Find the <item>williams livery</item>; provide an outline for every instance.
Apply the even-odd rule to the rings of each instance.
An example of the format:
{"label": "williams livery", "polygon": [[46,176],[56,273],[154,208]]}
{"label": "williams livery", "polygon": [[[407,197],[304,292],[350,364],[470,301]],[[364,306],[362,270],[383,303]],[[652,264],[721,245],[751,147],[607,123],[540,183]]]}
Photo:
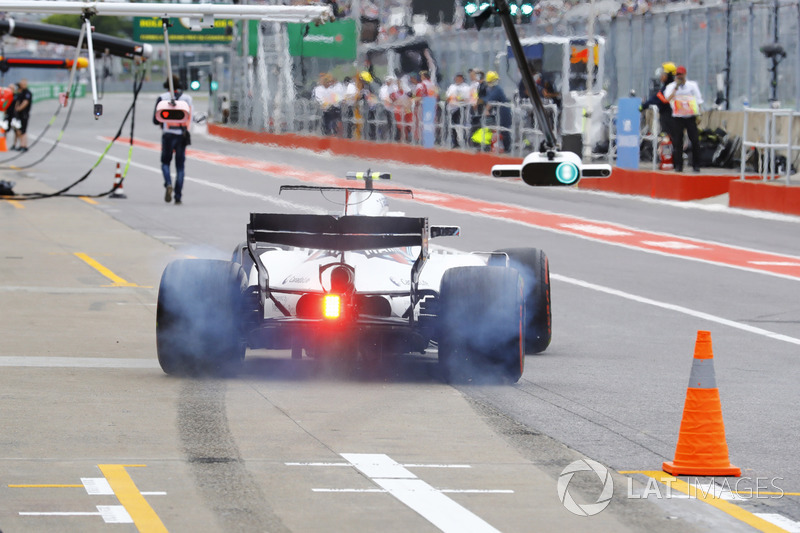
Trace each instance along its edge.
{"label": "williams livery", "polygon": [[335,191],[345,196],[343,215],[251,213],[246,241],[237,246],[230,261],[193,259],[172,261],[165,269],[159,289],[157,315],[157,346],[159,362],[165,373],[183,375],[230,373],[241,365],[247,348],[291,350],[291,356],[347,360],[391,357],[436,350],[447,380],[514,383],[522,376],[525,354],[544,351],[551,339],[550,283],[547,256],[536,248],[515,248],[484,252],[463,253],[431,248],[429,240],[459,234],[458,226],[431,226],[427,219],[388,212],[387,194],[413,194],[409,189],[373,189],[372,181],[389,175],[367,172],[348,175],[365,179],[365,188],[345,187],[283,186],[281,190]]}

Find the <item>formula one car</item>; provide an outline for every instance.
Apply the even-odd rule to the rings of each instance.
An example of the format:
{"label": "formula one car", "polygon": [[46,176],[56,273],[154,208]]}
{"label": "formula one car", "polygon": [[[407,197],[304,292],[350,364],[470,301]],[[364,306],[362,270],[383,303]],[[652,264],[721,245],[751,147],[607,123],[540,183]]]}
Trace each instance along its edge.
{"label": "formula one car", "polygon": [[446,379],[459,382],[517,382],[522,375],[525,354],[544,351],[552,339],[548,257],[536,248],[515,248],[486,252],[462,253],[429,248],[429,239],[460,234],[456,226],[430,226],[427,218],[401,216],[388,212],[387,195],[414,193],[407,189],[373,189],[372,180],[389,176],[371,172],[348,175],[365,179],[366,187],[284,186],[280,189],[344,193],[343,215],[251,213],[245,241],[235,248],[231,261],[209,260],[176,260],[166,267],[159,286],[156,329],[158,360],[167,374],[190,375],[234,372],[244,359],[246,348],[290,349],[292,358],[308,357],[345,359],[386,358],[436,348]]}

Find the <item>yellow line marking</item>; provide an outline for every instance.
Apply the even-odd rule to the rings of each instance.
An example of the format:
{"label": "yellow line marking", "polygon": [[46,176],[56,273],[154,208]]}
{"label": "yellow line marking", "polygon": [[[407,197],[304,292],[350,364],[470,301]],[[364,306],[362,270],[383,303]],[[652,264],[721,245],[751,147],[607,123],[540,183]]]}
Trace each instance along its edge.
{"label": "yellow line marking", "polygon": [[11,488],[82,488],[85,486],[81,484],[9,484],[8,487]]}
{"label": "yellow line marking", "polygon": [[21,202],[17,200],[5,200],[14,207],[18,209],[24,209],[25,207],[22,202]]}
{"label": "yellow line marking", "polygon": [[127,472],[125,467],[143,467],[147,465],[135,465],[101,464],[99,468],[109,483],[119,501],[128,512],[139,532],[144,533],[159,533],[168,531],[160,519],[144,498]]}
{"label": "yellow line marking", "polygon": [[620,471],[619,474],[642,474],[655,479],[665,485],[706,503],[726,513],[760,531],[765,532],[786,533],[786,531],[772,523],[757,516],[736,505],[715,497],[710,491],[705,491],[662,471]]}
{"label": "yellow line marking", "polygon": [[112,287],[139,287],[137,284],[131,283],[113,273],[113,272],[89,256],[83,253],[76,252],[74,255],[82,260],[95,269],[101,274],[112,281],[112,285],[106,285]]}
{"label": "yellow line marking", "polygon": [[98,202],[91,198],[83,196],[80,196],[79,198],[84,201],[90,204],[94,205],[98,205]]}

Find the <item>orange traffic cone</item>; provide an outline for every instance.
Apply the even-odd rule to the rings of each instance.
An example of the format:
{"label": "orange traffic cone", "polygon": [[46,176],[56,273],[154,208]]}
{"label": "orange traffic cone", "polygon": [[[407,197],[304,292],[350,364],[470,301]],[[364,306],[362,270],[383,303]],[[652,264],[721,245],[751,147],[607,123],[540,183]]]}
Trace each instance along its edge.
{"label": "orange traffic cone", "polygon": [[7,145],[6,141],[5,132],[4,130],[0,129],[0,152],[7,152]]}
{"label": "orange traffic cone", "polygon": [[110,198],[127,198],[124,192],[122,183],[122,179],[120,169],[120,163],[117,161],[115,179],[113,189]]}
{"label": "orange traffic cone", "polygon": [[663,463],[663,470],[672,475],[721,476],[741,476],[741,470],[730,463],[723,422],[719,392],[716,385],[710,331],[698,331],[692,368],[674,461]]}

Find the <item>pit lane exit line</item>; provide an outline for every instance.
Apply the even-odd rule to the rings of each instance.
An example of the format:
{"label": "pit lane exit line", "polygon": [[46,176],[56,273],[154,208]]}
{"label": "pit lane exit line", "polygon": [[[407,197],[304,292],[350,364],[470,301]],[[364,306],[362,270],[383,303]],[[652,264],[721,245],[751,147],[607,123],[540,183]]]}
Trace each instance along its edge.
{"label": "pit lane exit line", "polygon": [[440,529],[446,533],[498,532],[495,528],[470,511],[460,505],[417,477],[407,469],[384,454],[352,454],[344,453],[340,455],[350,463],[365,476]]}
{"label": "pit lane exit line", "polygon": [[[663,233],[649,232],[622,225],[543,211],[507,204],[488,202],[450,194],[414,188],[414,200],[400,199],[398,201],[415,201],[458,212],[505,220],[545,230],[654,254],[676,257],[794,280],[800,280],[800,257],[777,254]],[[193,159],[227,167],[235,167],[317,184],[352,186],[351,182],[337,176],[320,172],[307,171],[286,165],[275,164],[243,157],[226,156],[211,152],[191,149],[186,152]],[[154,151],[160,151],[160,144],[136,140],[135,145]],[[130,143],[129,139],[119,138],[118,142]]]}

